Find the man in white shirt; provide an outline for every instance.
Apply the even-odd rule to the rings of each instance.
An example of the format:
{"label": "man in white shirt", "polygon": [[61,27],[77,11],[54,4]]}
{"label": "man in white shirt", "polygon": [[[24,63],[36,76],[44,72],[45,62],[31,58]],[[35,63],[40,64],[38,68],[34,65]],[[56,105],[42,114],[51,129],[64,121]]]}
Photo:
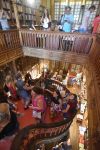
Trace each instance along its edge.
{"label": "man in white shirt", "polygon": [[82,23],[79,30],[81,32],[87,32],[88,28],[88,24],[89,18],[92,12],[94,12],[95,8],[95,6],[93,4],[84,14],[83,16]]}

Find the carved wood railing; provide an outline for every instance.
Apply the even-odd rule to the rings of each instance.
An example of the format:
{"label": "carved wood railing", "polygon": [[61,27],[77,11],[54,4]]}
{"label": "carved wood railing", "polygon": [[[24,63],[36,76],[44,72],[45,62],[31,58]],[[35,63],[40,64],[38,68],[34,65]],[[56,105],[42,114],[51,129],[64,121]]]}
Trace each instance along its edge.
{"label": "carved wood railing", "polygon": [[2,65],[11,61],[14,59],[15,59],[22,56],[23,55],[21,45],[20,43],[19,32],[18,30],[9,30],[7,31],[0,31],[0,65]]}
{"label": "carved wood railing", "polygon": [[[65,61],[74,63],[83,64],[87,63],[87,60],[90,53],[93,48],[93,46],[95,42],[95,36],[87,34],[71,33],[55,32],[49,31],[51,32],[39,31],[21,30],[20,31],[16,30],[2,31],[0,31],[0,56],[1,54],[0,60],[1,64],[5,62],[7,62],[7,60],[11,61],[11,57],[12,59],[16,58],[17,55],[22,56],[22,49],[24,53],[24,55],[29,56],[34,56],[34,57],[50,59],[50,58],[53,60],[59,60],[59,61],[63,59]],[[3,54],[5,59],[2,58]],[[80,59],[81,57],[81,61]]]}
{"label": "carved wood railing", "polygon": [[8,30],[6,31],[0,31],[0,52],[7,50],[8,50],[11,49],[9,50],[19,48],[21,47],[19,36],[19,34],[18,30]]}
{"label": "carved wood railing", "polygon": [[[11,147],[11,150],[23,150],[23,149],[27,150],[31,150],[36,149],[36,146],[38,143],[42,143],[45,139],[45,143],[50,143],[56,142],[58,141],[68,134],[68,130],[71,124],[76,113],[71,117],[72,118],[56,123],[45,124],[31,125],[26,127],[20,130],[14,140]],[[49,142],[48,141],[49,138]]]}
{"label": "carved wood railing", "polygon": [[95,38],[96,37],[88,34],[71,33],[55,32],[36,31],[24,30],[20,30],[20,31],[22,38],[22,43],[23,47],[28,47],[32,48],[43,49],[56,51],[60,52],[58,51],[63,51],[70,52],[78,54],[85,54],[83,55],[89,54],[89,53],[91,50],[93,41]]}

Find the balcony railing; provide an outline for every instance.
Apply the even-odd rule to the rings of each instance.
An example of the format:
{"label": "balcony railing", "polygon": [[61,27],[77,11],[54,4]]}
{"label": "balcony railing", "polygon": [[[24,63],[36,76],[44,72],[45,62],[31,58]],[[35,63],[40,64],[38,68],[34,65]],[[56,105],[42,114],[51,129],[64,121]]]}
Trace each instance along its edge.
{"label": "balcony railing", "polygon": [[78,54],[89,54],[89,51],[90,53],[92,47],[93,41],[95,38],[95,37],[89,34],[70,33],[56,32],[37,31],[24,30],[20,30],[22,38],[22,46],[27,47],[35,48],[39,49],[43,49],[55,51],[59,51],[70,52]]}
{"label": "balcony railing", "polygon": [[12,144],[11,149],[12,150],[23,150],[23,149],[27,150],[31,150],[31,149],[35,150],[38,143],[39,144],[40,144],[45,141],[45,143],[53,143],[58,141],[62,139],[63,137],[68,136],[68,130],[72,122],[75,115],[75,113],[72,118],[56,123],[43,124],[33,125],[28,126],[19,131]]}
{"label": "balcony railing", "polygon": [[3,50],[8,50],[15,49],[21,47],[19,36],[19,34],[18,30],[9,30],[7,31],[0,31],[0,52],[5,51]]}
{"label": "balcony railing", "polygon": [[22,48],[21,47],[19,35],[19,31],[17,30],[10,30],[6,31],[0,31],[0,65],[3,65],[7,63],[12,61],[12,60],[17,58],[23,56]]}

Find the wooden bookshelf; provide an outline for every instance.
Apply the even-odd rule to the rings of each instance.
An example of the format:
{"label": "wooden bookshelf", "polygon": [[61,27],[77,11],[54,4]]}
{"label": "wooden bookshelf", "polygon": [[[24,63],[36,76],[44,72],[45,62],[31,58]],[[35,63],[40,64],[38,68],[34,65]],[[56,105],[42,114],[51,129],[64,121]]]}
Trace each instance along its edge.
{"label": "wooden bookshelf", "polygon": [[[38,24],[36,23],[39,22],[40,18],[40,16],[37,12],[36,14],[37,10],[38,12],[37,8],[33,8],[32,6],[28,6],[24,4],[20,3],[16,3],[16,4],[18,15],[19,20],[21,28],[22,27],[26,27],[24,26],[29,27],[30,27],[33,21],[34,24]],[[16,26],[16,20],[14,12],[14,9],[12,4],[12,0],[3,0],[0,2],[1,4],[1,9],[3,9],[6,17],[8,19],[10,26]]]}

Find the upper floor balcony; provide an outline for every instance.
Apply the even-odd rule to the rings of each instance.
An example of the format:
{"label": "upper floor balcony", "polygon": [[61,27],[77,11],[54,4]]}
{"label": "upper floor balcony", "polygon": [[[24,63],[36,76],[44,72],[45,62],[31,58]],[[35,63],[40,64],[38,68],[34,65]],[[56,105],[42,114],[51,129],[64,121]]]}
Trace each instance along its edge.
{"label": "upper floor balcony", "polygon": [[1,54],[6,53],[11,54],[9,55],[14,55],[15,48],[17,50],[16,53],[17,54],[19,53],[19,49],[22,47],[24,55],[29,56],[54,60],[58,60],[59,61],[63,59],[64,60],[67,62],[69,62],[83,64],[87,63],[87,60],[93,48],[93,46],[95,42],[96,37],[94,35],[88,34],[71,33],[55,32],[49,31],[51,32],[39,31],[21,30],[20,31],[16,30],[12,30],[8,31],[1,31],[0,34],[0,52]]}
{"label": "upper floor balcony", "polygon": [[93,45],[95,40],[95,36],[91,36],[90,34],[69,33],[59,32],[55,32],[49,31],[51,32],[39,31],[34,31],[24,30],[20,30],[21,37],[23,49],[24,55],[29,56],[33,56],[52,60],[56,60],[61,61],[59,60],[64,60],[67,62],[79,63],[81,64],[86,63],[88,57],[91,52],[92,48]]}

